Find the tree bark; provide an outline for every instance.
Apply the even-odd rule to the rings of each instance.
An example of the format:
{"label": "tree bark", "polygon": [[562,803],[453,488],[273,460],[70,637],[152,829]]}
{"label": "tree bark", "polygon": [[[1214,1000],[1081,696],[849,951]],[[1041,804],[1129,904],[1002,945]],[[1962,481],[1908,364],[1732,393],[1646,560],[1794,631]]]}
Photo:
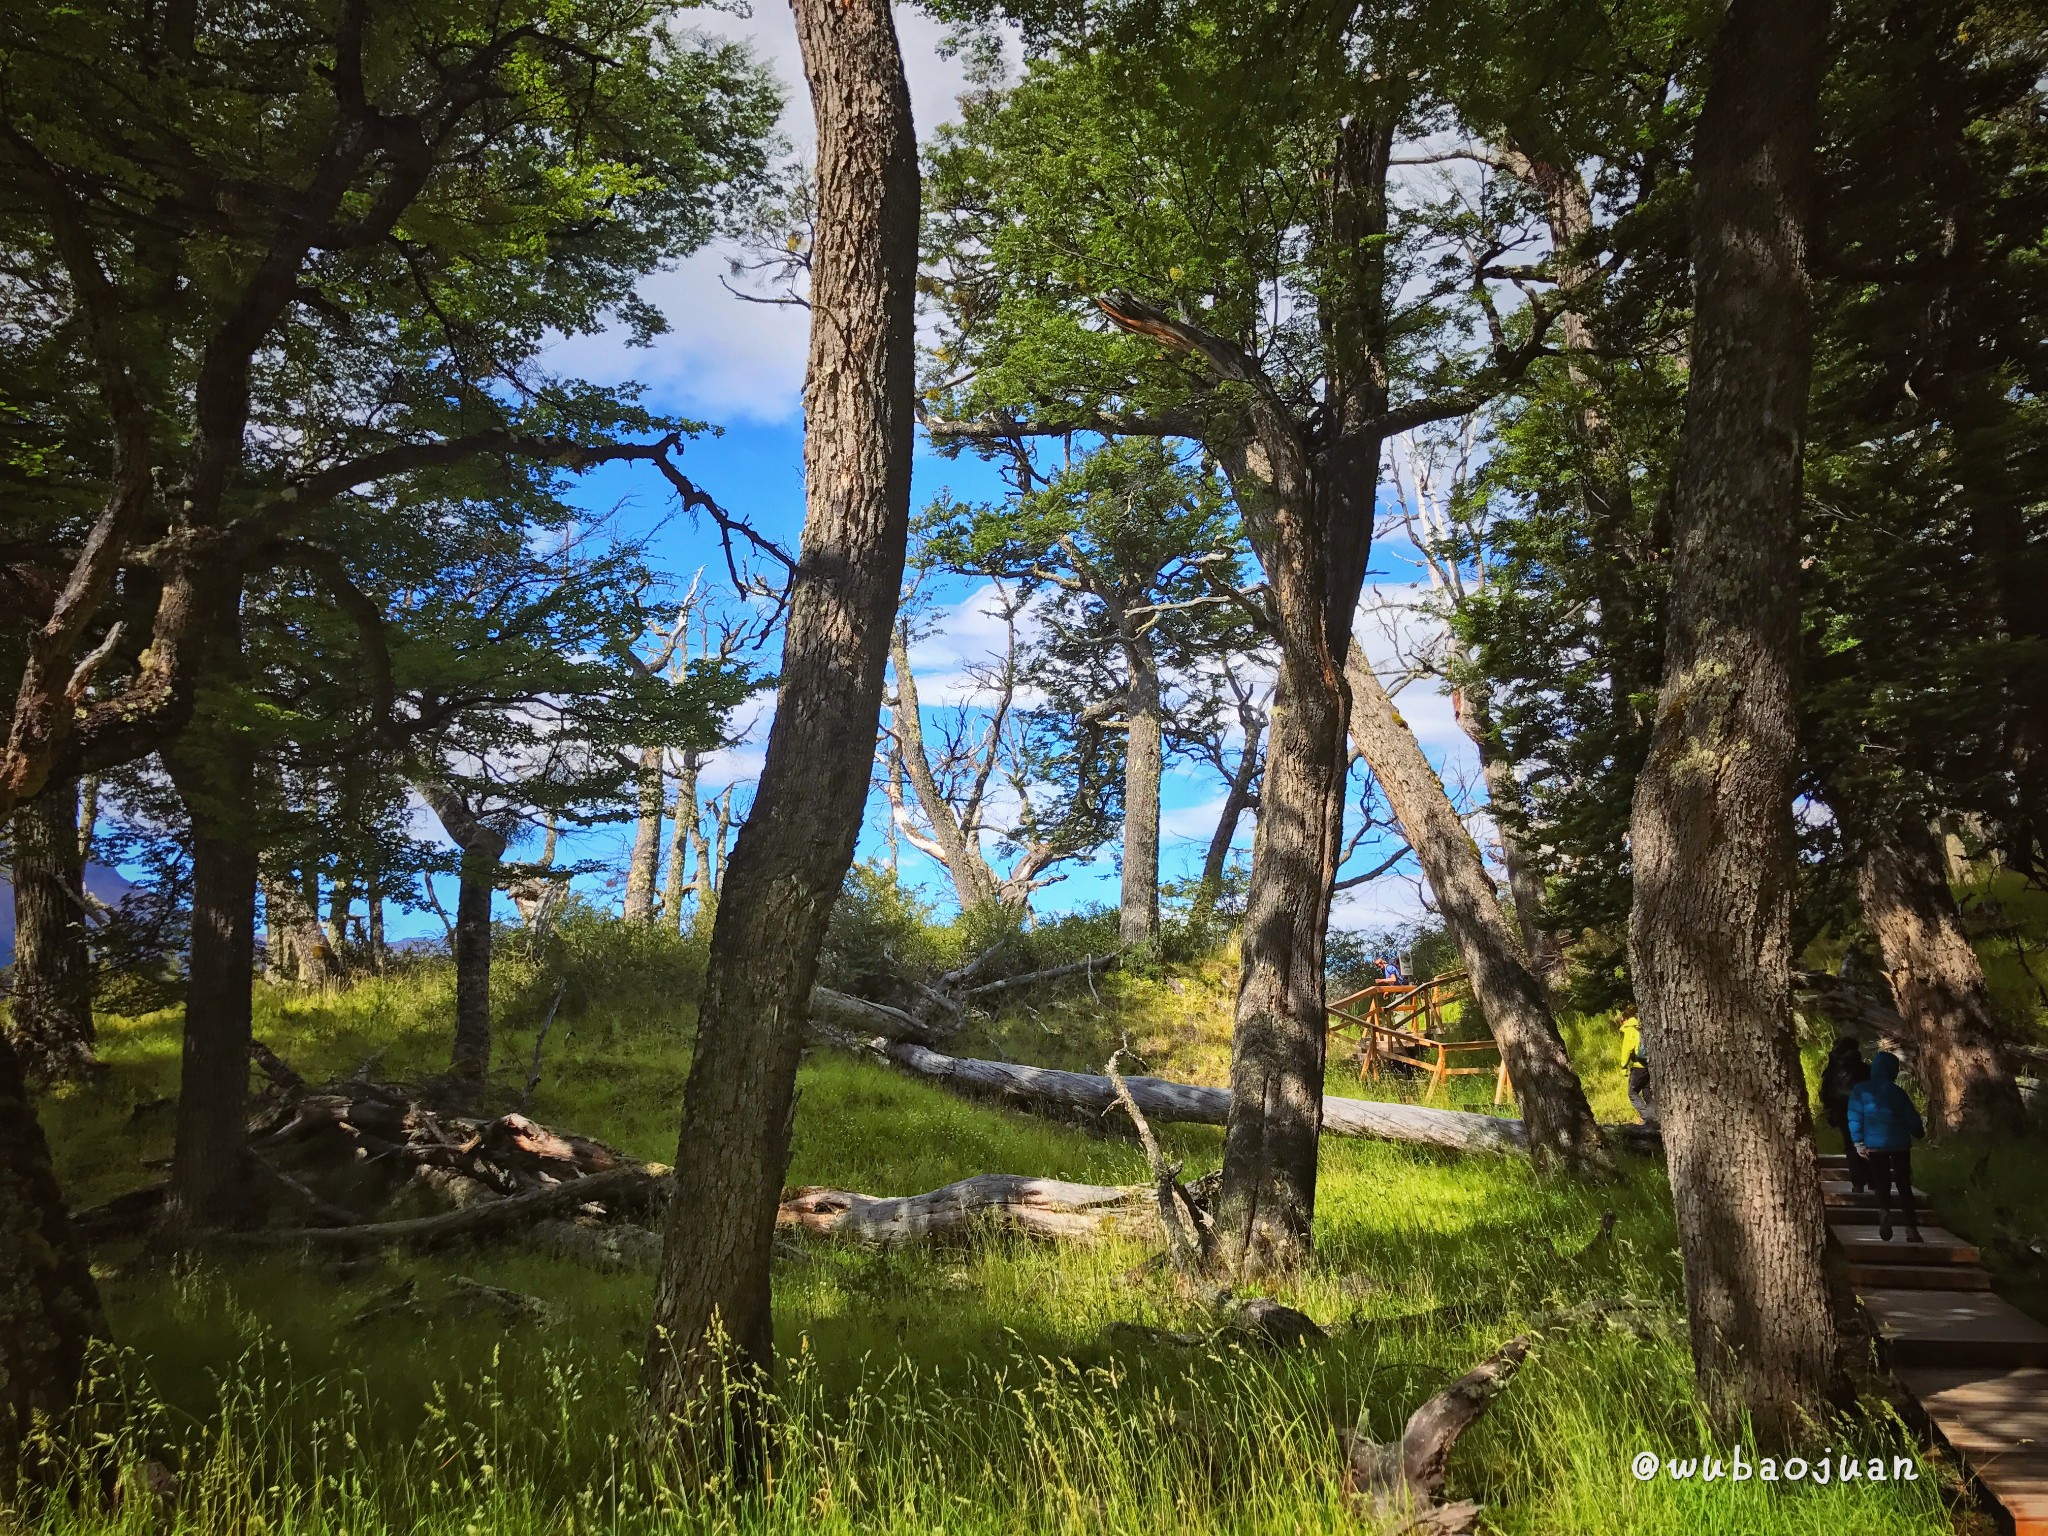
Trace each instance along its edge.
{"label": "tree bark", "polygon": [[1350,648],[1347,674],[1353,697],[1351,732],[1394,812],[1434,894],[1446,926],[1463,959],[1475,999],[1499,1047],[1527,1124],[1532,1154],[1539,1166],[1583,1175],[1612,1172],[1608,1153],[1539,981],[1519,950],[1477,848],[1414,736],[1354,640]]}
{"label": "tree bark", "polygon": [[1128,946],[1155,943],[1159,934],[1159,854],[1160,790],[1163,761],[1161,703],[1157,663],[1149,643],[1142,636],[1125,641],[1130,674],[1126,701],[1127,731],[1124,783],[1124,818],[1118,938]]}
{"label": "tree bark", "polygon": [[448,787],[426,781],[416,786],[461,852],[457,908],[452,943],[456,972],[456,1014],[450,1074],[458,1082],[479,1089],[488,1072],[492,1048],[491,971],[493,940],[491,909],[507,838],[477,815]]}
{"label": "tree bark", "polygon": [[1645,1047],[1655,1082],[1685,1271],[1694,1362],[1709,1413],[1730,1429],[1745,1415],[1764,1440],[1785,1440],[1826,1411],[1838,1388],[1838,1355],[1821,1260],[1826,1232],[1791,1012],[1792,777],[1797,747],[1800,461],[1812,343],[1803,233],[1811,204],[1817,100],[1830,14],[1826,0],[1734,0],[1722,25],[1695,139],[1693,233],[1696,296],[1691,370],[1672,507],[1674,551],[1664,677],[1649,755],[1636,787],[1631,828],[1634,886],[1630,944]]}
{"label": "tree bark", "polygon": [[245,1159],[256,901],[260,859],[246,819],[256,783],[252,756],[246,743],[227,737],[169,753],[165,761],[190,817],[193,858],[192,913],[179,1096],[165,1228],[175,1234],[229,1226],[245,1214],[251,1191]]}
{"label": "tree bark", "polygon": [[0,1501],[6,1501],[24,1472],[24,1442],[38,1416],[62,1417],[75,1402],[90,1342],[105,1332],[98,1294],[81,1246],[75,1240],[47,1147],[12,1046],[0,1036]]}
{"label": "tree bark", "polygon": [[1999,1059],[1999,1030],[1978,957],[1964,933],[1944,874],[1942,843],[1924,821],[1908,815],[1891,840],[1872,840],[1857,868],[1862,913],[1877,940],[1896,1007],[1911,1036],[1913,1071],[1928,1093],[1931,1124],[1938,1133],[1965,1131],[2015,1133],[2024,1126],[2024,1108],[2012,1074]]}
{"label": "tree bark", "polygon": [[77,817],[78,781],[52,780],[36,798],[21,803],[13,817],[12,867],[15,937],[10,1037],[24,1073],[32,1082],[47,1083],[84,1078],[96,1069],[92,990]]}
{"label": "tree bark", "polygon": [[1292,1267],[1311,1252],[1325,1046],[1324,941],[1341,843],[1349,760],[1345,739],[1350,701],[1343,666],[1370,549],[1380,450],[1386,430],[1386,180],[1393,125],[1359,117],[1343,125],[1334,148],[1328,213],[1319,252],[1328,289],[1318,310],[1325,345],[1327,431],[1310,436],[1274,393],[1253,390],[1250,439],[1219,455],[1231,478],[1269,584],[1279,659],[1250,885],[1241,935],[1241,979],[1233,1027],[1231,1105],[1216,1228],[1218,1263],[1231,1270]]}
{"label": "tree bark", "polygon": [[638,802],[635,836],[628,869],[622,916],[627,922],[652,923],[655,915],[654,899],[660,875],[663,808],[663,748],[654,746],[641,749],[637,786]]}
{"label": "tree bark", "polygon": [[757,794],[721,883],[679,1141],[682,1152],[666,1226],[646,1371],[650,1437],[702,1476],[730,1463],[749,1481],[759,1470],[766,1403],[754,1393],[773,1362],[770,1271],[776,1210],[787,1161],[806,1006],[831,909],[853,862],[905,555],[914,421],[915,290],[921,193],[911,105],[890,9],[884,0],[792,0],[818,131],[805,446],[807,511],[801,557],[793,577],[777,705]]}

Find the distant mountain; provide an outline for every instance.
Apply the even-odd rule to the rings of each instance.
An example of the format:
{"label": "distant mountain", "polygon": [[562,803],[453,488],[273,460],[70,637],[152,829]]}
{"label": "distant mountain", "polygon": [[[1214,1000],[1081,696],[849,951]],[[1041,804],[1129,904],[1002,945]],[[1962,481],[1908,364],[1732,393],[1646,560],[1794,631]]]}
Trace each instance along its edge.
{"label": "distant mountain", "polygon": [[[93,897],[111,907],[118,907],[127,896],[140,888],[112,868],[90,863],[86,870],[85,881],[87,890]],[[0,873],[0,968],[11,965],[13,960],[15,925],[13,890],[11,879],[4,873]]]}

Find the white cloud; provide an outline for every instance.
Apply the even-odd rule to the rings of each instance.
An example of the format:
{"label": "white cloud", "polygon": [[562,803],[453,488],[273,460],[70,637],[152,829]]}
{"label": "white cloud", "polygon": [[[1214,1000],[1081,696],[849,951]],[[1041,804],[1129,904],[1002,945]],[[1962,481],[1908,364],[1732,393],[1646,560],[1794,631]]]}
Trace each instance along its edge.
{"label": "white cloud", "polygon": [[[629,348],[619,331],[561,341],[550,354],[550,364],[560,371],[610,384],[636,379],[649,385],[661,405],[721,423],[787,421],[799,411],[808,340],[808,312],[800,308],[765,305],[737,298],[723,286],[729,252],[718,245],[692,254],[641,284],[641,296],[666,316],[672,328],[649,349]],[[817,137],[789,6],[770,0],[750,10],[697,12],[693,28],[707,36],[748,42],[781,83],[786,103],[779,128],[803,159],[812,160]],[[899,7],[895,18],[919,136],[927,140],[938,125],[958,117],[957,99],[967,85],[960,63],[938,55],[944,27],[919,11]]]}

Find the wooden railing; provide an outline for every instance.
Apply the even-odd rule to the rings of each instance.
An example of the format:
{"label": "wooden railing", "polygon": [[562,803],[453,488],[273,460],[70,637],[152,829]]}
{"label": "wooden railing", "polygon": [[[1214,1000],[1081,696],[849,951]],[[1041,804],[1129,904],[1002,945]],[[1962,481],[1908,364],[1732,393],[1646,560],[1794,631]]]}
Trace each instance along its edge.
{"label": "wooden railing", "polygon": [[1452,1065],[1452,1059],[1482,1052],[1499,1053],[1494,1040],[1448,1041],[1438,1038],[1445,1024],[1446,1006],[1455,1001],[1470,1002],[1468,979],[1464,972],[1454,972],[1419,983],[1377,983],[1327,1005],[1332,1034],[1356,1029],[1359,1079],[1371,1081],[1393,1067],[1405,1067],[1426,1077],[1425,1100],[1442,1093],[1448,1096],[1448,1080],[1451,1076],[1492,1074],[1495,1078],[1494,1104],[1498,1105],[1513,1099],[1504,1060],[1491,1065]]}

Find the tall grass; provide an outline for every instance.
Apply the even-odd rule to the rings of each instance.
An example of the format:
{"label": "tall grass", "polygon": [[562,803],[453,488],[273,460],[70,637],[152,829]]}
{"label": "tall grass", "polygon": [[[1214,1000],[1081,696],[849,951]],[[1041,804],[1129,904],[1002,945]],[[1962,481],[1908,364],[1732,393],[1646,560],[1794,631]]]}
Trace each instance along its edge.
{"label": "tall grass", "polygon": [[[1162,1343],[1158,1331],[1209,1334],[1218,1314],[1125,1242],[1059,1247],[994,1238],[912,1252],[793,1246],[776,1263],[780,1436],[768,1483],[744,1496],[669,1487],[635,1450],[636,1383],[652,1281],[505,1245],[434,1255],[391,1254],[368,1276],[299,1254],[163,1268],[136,1254],[104,1254],[100,1275],[120,1353],[105,1360],[102,1427],[72,1493],[38,1516],[50,1532],[584,1533],[695,1532],[1348,1532],[1371,1528],[1340,1490],[1339,1425],[1393,1439],[1415,1405],[1519,1332],[1537,1338],[1529,1363],[1454,1458],[1451,1493],[1484,1501],[1497,1533],[1929,1533],[1949,1531],[1953,1472],[1928,1461],[1916,1481],[1832,1486],[1635,1479],[1637,1452],[1696,1458],[1706,1444],[1683,1335],[1682,1284],[1662,1172],[1640,1161],[1604,1190],[1538,1181],[1524,1162],[1332,1139],[1322,1153],[1316,1263],[1273,1293],[1331,1328],[1329,1344],[1288,1353]],[[522,1083],[540,1016],[567,977],[532,1113],[654,1158],[671,1158],[695,992],[691,942],[569,926],[544,956],[507,955],[498,975],[500,1092]],[[790,1181],[905,1194],[988,1170],[1137,1183],[1145,1163],[1128,1139],[965,1102],[867,1063],[820,1053],[804,1064]],[[1227,964],[1114,975],[977,1026],[990,1050],[1088,1066],[1129,1034],[1159,1070],[1213,1081],[1229,1002]],[[387,1075],[419,1075],[444,1064],[453,1005],[445,970],[429,966],[330,995],[260,991],[258,1032],[310,1077],[351,1069],[376,1052]],[[168,1150],[168,1118],[150,1105],[176,1087],[177,1014],[103,1022],[109,1082],[44,1104],[63,1174],[79,1200],[140,1183],[139,1161]],[[559,1320],[512,1326],[448,1309],[455,1274],[548,1299]],[[1813,1446],[1911,1456],[1910,1438],[1874,1396],[1854,1427],[1816,1427]],[[425,1316],[354,1321],[378,1292],[410,1280]],[[1218,1162],[1217,1131],[1173,1126],[1167,1140],[1194,1172]],[[180,1470],[177,1500],[164,1508],[142,1488],[151,1458]],[[1611,1206],[1616,1240],[1591,1260],[1571,1262]],[[1595,1056],[1608,1022],[1578,1021]],[[1569,1311],[1589,1298],[1617,1304],[1601,1317]]]}

